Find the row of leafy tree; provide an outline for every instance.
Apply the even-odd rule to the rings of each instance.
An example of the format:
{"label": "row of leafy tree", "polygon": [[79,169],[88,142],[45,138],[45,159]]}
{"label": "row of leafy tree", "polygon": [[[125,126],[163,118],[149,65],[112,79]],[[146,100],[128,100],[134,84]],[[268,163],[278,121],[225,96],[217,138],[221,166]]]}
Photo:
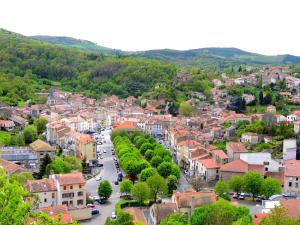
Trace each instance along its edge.
{"label": "row of leafy tree", "polygon": [[151,176],[158,174],[163,177],[167,178],[172,175],[176,177],[176,179],[180,179],[180,171],[177,165],[172,162],[172,158],[170,152],[160,144],[156,143],[155,139],[148,135],[140,132],[134,132],[130,134],[124,131],[117,131],[112,134],[112,138],[116,151],[117,155],[120,160],[120,165],[127,175],[134,181],[138,176],[141,181],[145,181]]}
{"label": "row of leafy tree", "polygon": [[274,178],[268,177],[265,180],[258,172],[252,171],[248,171],[245,175],[241,176],[234,176],[230,178],[227,182],[218,181],[215,186],[215,193],[219,196],[225,199],[229,199],[230,189],[238,194],[243,191],[247,193],[252,194],[253,199],[259,195],[264,197],[267,199],[273,195],[278,194],[282,192],[281,184],[279,180]]}

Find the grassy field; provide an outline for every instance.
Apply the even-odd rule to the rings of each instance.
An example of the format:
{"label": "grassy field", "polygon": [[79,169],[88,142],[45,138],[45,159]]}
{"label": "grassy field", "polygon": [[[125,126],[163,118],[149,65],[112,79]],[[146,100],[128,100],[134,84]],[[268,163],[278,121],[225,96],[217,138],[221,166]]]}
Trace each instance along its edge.
{"label": "grassy field", "polygon": [[0,131],[0,146],[3,145],[5,145],[9,142],[11,135],[10,133],[4,131]]}

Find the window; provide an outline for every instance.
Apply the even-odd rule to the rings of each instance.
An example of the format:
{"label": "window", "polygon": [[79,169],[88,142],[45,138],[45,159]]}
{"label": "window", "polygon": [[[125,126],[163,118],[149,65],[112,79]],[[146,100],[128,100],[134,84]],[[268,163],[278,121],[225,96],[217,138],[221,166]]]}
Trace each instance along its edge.
{"label": "window", "polygon": [[79,188],[82,188],[82,185],[80,183]]}
{"label": "window", "polygon": [[52,193],[52,198],[55,198],[55,193]]}
{"label": "window", "polygon": [[298,183],[295,183],[295,187],[298,188]]}
{"label": "window", "polygon": [[268,171],[268,167],[265,167],[265,171]]}
{"label": "window", "polygon": [[64,186],[63,189],[66,190],[66,186]]}
{"label": "window", "polygon": [[289,187],[292,187],[292,182],[289,182]]}
{"label": "window", "polygon": [[67,198],[74,197],[74,193],[63,193],[62,196],[62,198]]}
{"label": "window", "polygon": [[77,205],[83,205],[83,200],[77,200]]}
{"label": "window", "polygon": [[63,201],[62,203],[63,205],[67,205],[68,207],[68,201]]}
{"label": "window", "polygon": [[73,186],[71,184],[70,189],[73,189]]}
{"label": "window", "polygon": [[296,181],[298,181],[298,177],[296,177]]}
{"label": "window", "polygon": [[44,200],[44,203],[48,202],[47,201],[46,197]]}
{"label": "window", "polygon": [[83,196],[83,192],[78,192],[78,196]]}
{"label": "window", "polygon": [[70,203],[71,207],[73,205],[73,201],[71,199]]}

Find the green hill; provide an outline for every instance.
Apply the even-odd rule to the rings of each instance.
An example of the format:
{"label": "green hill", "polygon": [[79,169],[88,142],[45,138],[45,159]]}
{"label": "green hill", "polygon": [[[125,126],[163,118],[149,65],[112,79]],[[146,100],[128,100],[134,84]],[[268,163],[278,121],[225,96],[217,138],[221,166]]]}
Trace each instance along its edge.
{"label": "green hill", "polygon": [[170,82],[176,74],[177,69],[174,65],[170,65],[154,60],[131,57],[121,57],[107,56],[88,51],[79,51],[72,48],[67,48],[59,46],[1,29],[0,30],[0,101],[12,105],[16,105],[28,100],[35,102],[39,100],[35,94],[38,91],[47,90],[51,85],[61,86],[64,90],[82,92],[87,96],[99,98],[102,93],[115,94],[124,97],[131,95],[138,96],[148,91],[158,83],[166,82]]}
{"label": "green hill", "polygon": [[73,37],[55,36],[36,35],[38,36],[30,36],[34,39],[35,39],[58,45],[64,47],[74,48],[75,49],[85,51],[90,51],[96,53],[101,53],[107,55],[111,55],[115,54],[118,50],[111,49],[103,46],[98,45],[95,43],[90,41],[72,38]]}
{"label": "green hill", "polygon": [[167,49],[157,50],[153,50],[138,52],[132,52],[131,55],[148,58],[164,60],[164,61],[181,65],[195,66],[224,68],[234,65],[244,64],[255,65],[278,64],[300,64],[300,57],[289,55],[268,56],[254,53],[247,52],[236,48],[204,48],[200,49],[187,50],[183,51]]}

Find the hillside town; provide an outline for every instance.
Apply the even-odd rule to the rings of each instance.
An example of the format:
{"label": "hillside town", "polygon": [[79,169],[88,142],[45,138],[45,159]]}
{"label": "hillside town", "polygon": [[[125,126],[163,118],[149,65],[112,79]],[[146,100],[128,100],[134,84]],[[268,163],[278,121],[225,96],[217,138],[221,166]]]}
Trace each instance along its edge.
{"label": "hillside town", "polygon": [[[300,137],[300,108],[296,108],[300,101],[300,79],[293,75],[288,66],[273,66],[243,73],[237,73],[234,78],[223,74],[220,79],[214,79],[211,94],[214,103],[209,103],[201,92],[193,93],[192,97],[186,102],[193,110],[181,112],[177,115],[170,114],[160,106],[169,107],[163,98],[149,99],[146,104],[141,105],[139,99],[134,97],[120,98],[115,95],[105,96],[100,100],[87,97],[80,93],[72,93],[53,87],[47,92],[37,94],[46,98],[46,104],[38,104],[12,107],[5,104],[0,104],[0,151],[0,163],[7,176],[17,178],[25,174],[32,176],[21,182],[23,186],[29,193],[24,201],[32,202],[34,210],[46,213],[55,220],[59,220],[67,224],[77,221],[82,224],[104,224],[122,217],[124,213],[130,214],[135,224],[153,225],[164,224],[164,220],[173,215],[186,215],[189,222],[197,219],[197,210],[208,205],[213,207],[226,199],[231,207],[246,207],[251,218],[250,223],[257,225],[270,216],[278,206],[282,206],[292,220],[300,217],[300,161],[299,157]],[[244,93],[238,98],[228,90],[233,86],[243,88],[260,84],[264,87],[283,83],[285,91],[278,90],[279,95],[293,106],[283,110],[268,100],[268,95]],[[167,181],[168,191],[158,190],[155,197],[141,198],[135,190],[148,183],[151,192],[150,175],[143,181],[143,170],[156,169],[153,175],[162,177]],[[146,166],[138,172],[133,174],[126,163],[130,154],[135,154]],[[254,101],[265,101],[259,112],[242,110],[245,104],[251,108]],[[112,191],[108,196],[100,191],[102,185],[107,180]],[[247,178],[253,183],[258,180],[265,189],[247,187]],[[125,196],[122,182],[131,181],[133,186]],[[169,152],[162,157],[156,157],[160,148]],[[162,168],[161,164],[170,165],[172,173]],[[238,185],[232,184],[236,177],[243,178]],[[129,145],[133,152],[122,154],[128,150]],[[170,182],[172,174],[175,179],[174,184]],[[137,136],[142,137],[143,141],[138,141]],[[8,134],[11,140],[5,140]],[[176,174],[176,168],[181,170]],[[158,161],[156,165],[155,156]]]}

